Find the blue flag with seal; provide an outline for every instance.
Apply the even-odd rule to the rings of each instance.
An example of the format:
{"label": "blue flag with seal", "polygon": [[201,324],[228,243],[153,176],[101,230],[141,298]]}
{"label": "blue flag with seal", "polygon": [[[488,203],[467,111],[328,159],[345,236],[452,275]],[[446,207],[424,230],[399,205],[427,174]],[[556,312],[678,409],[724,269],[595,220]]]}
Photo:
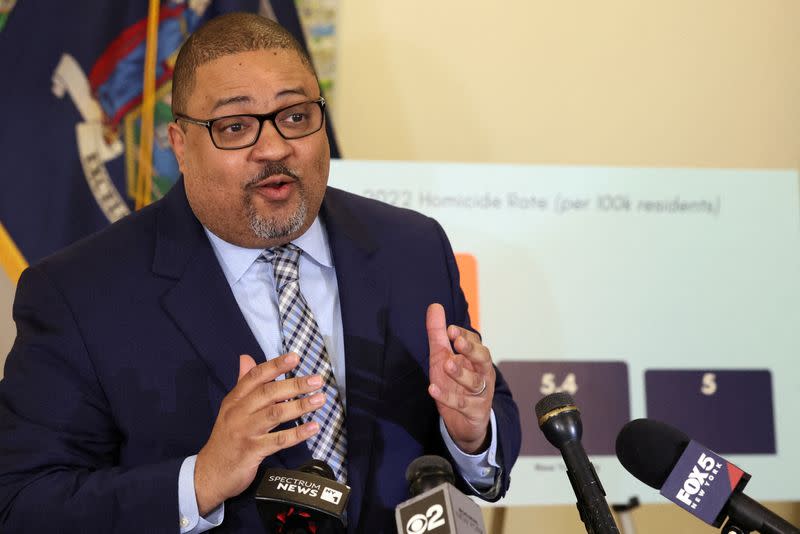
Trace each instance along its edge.
{"label": "blue flag with seal", "polygon": [[[160,198],[176,182],[180,173],[167,141],[167,125],[172,119],[170,107],[172,70],[178,51],[188,35],[208,18],[230,11],[259,12],[276,19],[306,44],[294,2],[266,2],[262,0],[173,0],[127,1],[41,2],[18,0],[0,33],[0,95],[5,104],[0,133],[2,176],[0,183],[0,265],[14,282],[26,266]],[[334,158],[339,155],[330,123],[326,120]]]}

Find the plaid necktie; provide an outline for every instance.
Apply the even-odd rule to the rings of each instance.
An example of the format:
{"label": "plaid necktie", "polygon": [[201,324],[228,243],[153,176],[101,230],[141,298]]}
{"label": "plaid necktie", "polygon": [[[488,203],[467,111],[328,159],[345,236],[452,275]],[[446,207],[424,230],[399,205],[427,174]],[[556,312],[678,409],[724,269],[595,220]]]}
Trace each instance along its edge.
{"label": "plaid necktie", "polygon": [[304,423],[313,420],[319,423],[320,431],[307,441],[313,457],[328,463],[331,467],[338,481],[346,483],[347,476],[345,463],[346,441],[344,422],[344,408],[338,392],[330,361],[319,328],[312,312],[300,290],[298,264],[301,251],[296,245],[288,244],[264,250],[263,257],[266,261],[272,263],[278,300],[284,352],[294,352],[300,356],[300,363],[290,375],[310,376],[317,373],[322,376],[324,383],[322,390],[326,397],[326,403],[313,413],[303,415],[301,419]]}

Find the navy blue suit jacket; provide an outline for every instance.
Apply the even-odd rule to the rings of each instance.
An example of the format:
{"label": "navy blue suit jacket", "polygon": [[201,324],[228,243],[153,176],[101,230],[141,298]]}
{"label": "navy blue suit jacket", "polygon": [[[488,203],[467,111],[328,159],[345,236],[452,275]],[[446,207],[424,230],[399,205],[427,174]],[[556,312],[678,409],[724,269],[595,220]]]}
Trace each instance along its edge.
{"label": "navy blue suit jacket", "polygon": [[[0,531],[178,532],[178,470],[185,457],[197,453],[208,439],[222,399],[237,381],[239,354],[249,353],[259,362],[265,358],[239,309],[204,231],[189,206],[180,181],[164,199],[26,270],[19,281],[13,314],[19,331],[0,383]],[[438,412],[428,394],[428,347],[424,321],[427,306],[434,301],[444,305],[448,322],[470,327],[453,253],[441,227],[430,218],[329,188],[321,212],[329,237],[338,280],[346,354],[348,469],[352,494],[348,505],[349,533],[393,532],[393,508],[408,497],[404,469],[421,454],[447,454],[438,427]],[[519,413],[499,372],[494,401],[502,466],[494,499],[504,495],[520,444]],[[218,532],[262,532],[253,498],[259,476],[249,490],[226,502],[224,521]],[[310,457],[305,443],[269,457],[263,464],[295,469]]]}

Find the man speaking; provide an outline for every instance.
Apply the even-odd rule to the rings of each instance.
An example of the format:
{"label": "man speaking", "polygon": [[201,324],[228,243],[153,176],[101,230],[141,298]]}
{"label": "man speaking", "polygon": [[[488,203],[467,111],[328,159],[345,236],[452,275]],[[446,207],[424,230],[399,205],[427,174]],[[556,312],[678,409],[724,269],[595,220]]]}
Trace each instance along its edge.
{"label": "man speaking", "polygon": [[509,472],[520,450],[520,427],[516,406],[486,347],[472,330],[453,254],[442,228],[432,219],[327,187],[330,151],[324,127],[325,103],[308,56],[285,29],[257,15],[231,14],[210,21],[187,40],[175,62],[170,140],[184,178],[160,201],[24,271],[13,308],[18,331],[0,386],[0,529],[4,532],[203,532],[258,532],[262,529],[253,496],[265,466],[293,469],[315,457],[330,465],[337,479],[352,487],[347,509],[348,532],[393,532],[393,507],[409,495],[403,474],[410,461],[423,454],[443,454],[455,464],[461,490],[497,501],[509,487]]}

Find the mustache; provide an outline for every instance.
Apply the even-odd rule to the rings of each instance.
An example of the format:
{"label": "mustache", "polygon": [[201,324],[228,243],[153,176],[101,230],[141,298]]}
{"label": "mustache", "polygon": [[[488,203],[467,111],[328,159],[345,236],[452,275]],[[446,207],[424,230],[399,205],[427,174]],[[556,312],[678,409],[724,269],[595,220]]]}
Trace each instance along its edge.
{"label": "mustache", "polygon": [[291,178],[296,181],[300,180],[299,176],[292,171],[284,164],[276,162],[272,162],[265,165],[263,169],[255,176],[250,179],[245,185],[245,187],[250,187],[258,185],[261,182],[272,176],[279,175],[283,175]]}

